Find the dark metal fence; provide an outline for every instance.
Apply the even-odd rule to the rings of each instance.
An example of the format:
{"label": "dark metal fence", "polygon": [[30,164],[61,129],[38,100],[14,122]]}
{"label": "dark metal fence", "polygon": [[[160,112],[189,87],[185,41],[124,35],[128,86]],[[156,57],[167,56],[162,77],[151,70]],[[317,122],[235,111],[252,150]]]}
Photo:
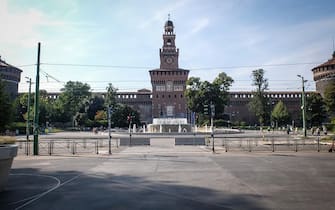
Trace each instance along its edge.
{"label": "dark metal fence", "polygon": [[[301,151],[305,151],[328,152],[332,148],[332,144],[330,143],[320,141],[320,137],[310,138],[306,139],[302,138],[298,138],[293,136],[281,137],[279,138],[275,136],[259,137],[248,138],[235,136],[237,137],[222,137],[214,139],[214,144],[217,149],[224,149],[226,152],[233,151],[262,152],[285,152],[292,151],[296,152]],[[208,138],[206,142],[207,147],[212,147],[212,139]]]}
{"label": "dark metal fence", "polygon": [[[59,155],[70,154],[74,155],[87,154],[95,154],[108,153],[109,149],[109,140],[102,139],[96,140],[97,139],[92,140],[86,139],[81,140],[77,139],[76,140],[66,139],[59,139],[55,140],[39,140],[39,155]],[[18,153],[20,155],[33,155],[33,141],[26,142],[28,141],[18,141],[17,143],[19,148]],[[116,147],[115,142],[110,147]]]}
{"label": "dark metal fence", "polygon": [[[303,138],[297,138],[294,136],[264,136],[250,138],[243,136],[229,136],[225,137],[214,137],[214,145],[215,149],[227,152],[241,151],[250,152],[286,152],[291,151],[295,152],[304,151],[327,152],[332,148],[332,144],[330,143],[321,142],[319,137],[305,139]],[[73,154],[71,155],[90,154],[109,154],[109,139],[88,139],[41,139],[39,142],[39,155],[66,155]],[[131,141],[123,141],[127,143],[122,143],[122,139],[112,139],[111,148],[114,149],[118,147],[139,146],[149,146],[155,139],[148,138],[148,141],[143,141],[143,137],[139,137],[133,136]],[[185,145],[197,147],[206,147],[212,150],[213,140],[211,137],[206,137],[205,140],[200,143],[194,144],[194,138],[183,138],[182,144],[175,141],[175,146],[181,147]],[[18,147],[19,148],[18,153],[21,155],[32,155],[33,151],[33,141],[17,141]],[[185,141],[190,141],[189,144]]]}

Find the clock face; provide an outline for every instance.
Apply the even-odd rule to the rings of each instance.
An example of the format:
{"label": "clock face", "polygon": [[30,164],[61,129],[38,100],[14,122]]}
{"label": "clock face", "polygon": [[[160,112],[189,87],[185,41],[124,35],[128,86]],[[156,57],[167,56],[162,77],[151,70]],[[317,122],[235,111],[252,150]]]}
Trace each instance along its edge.
{"label": "clock face", "polygon": [[166,62],[169,64],[173,63],[173,58],[169,57],[167,59],[166,57]]}

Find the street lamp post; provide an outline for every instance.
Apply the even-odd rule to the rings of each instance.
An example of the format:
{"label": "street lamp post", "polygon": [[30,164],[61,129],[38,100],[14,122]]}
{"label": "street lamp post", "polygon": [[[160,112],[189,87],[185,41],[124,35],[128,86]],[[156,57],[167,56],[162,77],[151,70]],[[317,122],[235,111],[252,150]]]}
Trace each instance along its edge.
{"label": "street lamp post", "polygon": [[307,80],[304,80],[304,77],[300,75],[296,75],[302,79],[302,104],[301,108],[302,110],[303,126],[304,137],[307,137],[306,120],[306,107],[305,90],[305,82],[307,82]]}
{"label": "street lamp post", "polygon": [[27,146],[26,152],[27,156],[29,153],[28,146],[29,142],[30,128],[30,103],[31,87],[31,78],[27,77],[24,78],[29,79],[29,81],[27,81],[29,84],[28,98],[27,107],[27,117],[26,130],[26,134]]}
{"label": "street lamp post", "polygon": [[214,131],[213,120],[215,119],[213,119],[215,115],[215,106],[212,102],[211,100],[210,104],[211,114],[210,112],[211,116],[211,129],[212,145],[212,152],[215,153],[215,149],[214,138]]}
{"label": "street lamp post", "polygon": [[108,105],[108,125],[109,141],[109,152],[110,156],[112,154],[111,149],[111,138],[112,140],[111,131],[111,115],[112,109],[110,105]]}
{"label": "street lamp post", "polygon": [[37,64],[36,82],[35,89],[35,99],[34,104],[35,102],[34,111],[34,140],[33,145],[34,143],[33,149],[33,153],[34,155],[38,155],[39,153],[38,136],[39,138],[39,84],[40,76],[39,78],[40,66],[40,41],[38,44]]}

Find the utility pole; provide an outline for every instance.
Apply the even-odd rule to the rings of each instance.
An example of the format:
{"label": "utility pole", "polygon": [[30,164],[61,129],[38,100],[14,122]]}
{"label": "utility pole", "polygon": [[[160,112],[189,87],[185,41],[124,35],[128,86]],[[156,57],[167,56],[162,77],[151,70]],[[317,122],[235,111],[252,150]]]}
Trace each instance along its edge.
{"label": "utility pole", "polygon": [[301,108],[302,110],[303,126],[304,137],[306,138],[307,137],[306,120],[306,106],[305,89],[305,82],[307,82],[307,80],[304,80],[304,77],[300,75],[296,75],[302,79],[302,104]]}
{"label": "utility pole", "polygon": [[132,114],[129,114],[127,118],[127,119],[129,123],[129,146],[131,146],[132,135],[131,131],[132,119],[133,118]]}
{"label": "utility pole", "polygon": [[213,123],[213,119],[215,115],[215,106],[212,102],[211,100],[210,104],[211,118],[211,129],[212,145],[212,149],[213,153],[215,152],[214,139],[214,130]]}
{"label": "utility pole", "polygon": [[36,82],[35,89],[35,99],[34,104],[35,102],[34,111],[34,142],[33,153],[34,155],[38,155],[39,153],[38,149],[39,149],[38,143],[39,125],[39,79],[40,61],[40,41],[38,44],[37,64]]}
{"label": "utility pole", "polygon": [[28,98],[27,107],[27,117],[26,134],[27,145],[26,148],[26,154],[29,155],[29,149],[28,151],[29,146],[29,142],[30,128],[30,103],[31,87],[31,78],[27,77],[26,78],[30,80],[26,82],[30,83],[29,84]]}
{"label": "utility pole", "polygon": [[110,156],[112,154],[111,149],[111,137],[112,139],[111,132],[111,108],[109,104],[108,106],[108,126],[109,140],[109,152]]}

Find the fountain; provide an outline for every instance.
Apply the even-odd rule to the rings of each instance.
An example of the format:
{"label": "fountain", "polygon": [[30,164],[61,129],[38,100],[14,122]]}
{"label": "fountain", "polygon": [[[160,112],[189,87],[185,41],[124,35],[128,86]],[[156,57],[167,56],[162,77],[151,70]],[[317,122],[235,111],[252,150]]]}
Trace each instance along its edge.
{"label": "fountain", "polygon": [[182,131],[181,126],[179,123],[178,129],[178,133],[181,133],[181,129]]}
{"label": "fountain", "polygon": [[133,133],[136,133],[136,124],[133,124]]}
{"label": "fountain", "polygon": [[153,123],[148,125],[148,131],[152,133],[159,131],[159,133],[176,132],[180,133],[183,132],[190,132],[191,130],[191,125],[187,123],[187,119],[185,118],[154,118],[153,121]]}

